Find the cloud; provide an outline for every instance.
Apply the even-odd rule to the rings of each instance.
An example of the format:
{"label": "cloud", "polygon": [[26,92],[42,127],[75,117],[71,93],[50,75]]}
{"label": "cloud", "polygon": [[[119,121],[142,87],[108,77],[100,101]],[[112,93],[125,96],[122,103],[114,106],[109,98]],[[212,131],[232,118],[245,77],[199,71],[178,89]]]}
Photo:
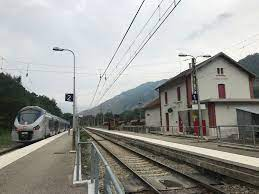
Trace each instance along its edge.
{"label": "cloud", "polygon": [[210,31],[219,27],[227,20],[232,17],[233,17],[233,14],[226,12],[225,13],[219,14],[212,22],[208,23],[202,25],[201,28],[194,31],[189,34],[185,39],[186,40],[192,40],[201,36],[209,31]]}

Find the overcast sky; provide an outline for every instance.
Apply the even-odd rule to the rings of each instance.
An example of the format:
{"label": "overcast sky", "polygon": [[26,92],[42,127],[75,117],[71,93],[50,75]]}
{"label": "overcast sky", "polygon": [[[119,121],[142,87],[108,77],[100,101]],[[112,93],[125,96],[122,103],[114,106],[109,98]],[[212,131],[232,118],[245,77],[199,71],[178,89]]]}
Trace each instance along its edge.
{"label": "overcast sky", "polygon": [[[88,108],[99,79],[99,75],[107,65],[142,0],[79,0],[75,1],[67,0],[0,0],[0,55],[6,59],[1,64],[2,71],[22,76],[23,85],[29,90],[55,99],[64,112],[72,112],[72,104],[64,101],[64,94],[72,91],[72,57],[70,53],[64,52],[53,52],[51,47],[56,46],[72,49],[76,55],[78,105],[79,111]],[[241,0],[183,0],[151,40],[102,100],[106,100],[123,91],[130,89],[148,81],[154,81],[174,76],[188,67],[188,61],[178,57],[178,53],[183,52],[195,55],[206,54],[213,55],[221,51],[238,60],[249,54],[259,52],[258,44],[259,40],[258,10],[259,4],[258,0],[245,1]],[[124,65],[126,61],[134,53],[134,46],[122,62],[118,63],[123,54],[146,21],[161,0],[146,0],[122,47],[107,73],[108,79],[105,84],[101,83],[101,90],[97,94],[97,99],[93,105],[98,104],[98,99]],[[160,9],[161,15],[172,0],[165,0]],[[159,18],[158,11],[147,28],[147,32]],[[142,41],[140,37],[136,44]],[[28,76],[26,76],[28,67]]]}

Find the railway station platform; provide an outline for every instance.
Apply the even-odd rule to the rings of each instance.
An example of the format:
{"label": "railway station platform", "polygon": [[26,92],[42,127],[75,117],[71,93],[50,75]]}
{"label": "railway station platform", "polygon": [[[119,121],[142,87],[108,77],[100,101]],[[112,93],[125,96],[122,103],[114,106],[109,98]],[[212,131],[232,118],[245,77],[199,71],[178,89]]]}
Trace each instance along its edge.
{"label": "railway station platform", "polygon": [[216,172],[222,174],[245,181],[250,182],[258,186],[259,186],[259,153],[255,151],[240,150],[232,148],[222,147],[217,146],[217,144],[212,142],[198,142],[194,139],[178,138],[177,137],[138,133],[122,131],[109,130],[98,128],[86,127],[93,132],[95,131],[99,134],[103,134],[112,139],[115,139],[119,141],[122,141],[128,144],[137,146],[141,148],[151,150],[166,156],[171,156],[192,164],[200,166]]}
{"label": "railway station platform", "polygon": [[72,186],[72,177],[74,165],[75,155],[74,153],[70,153],[72,142],[72,137],[67,134],[67,131],[35,143],[25,147],[0,156],[0,194],[10,194],[17,193],[21,194],[40,193],[44,194],[64,193],[87,193],[86,185],[78,186]]}
{"label": "railway station platform", "polygon": [[[110,130],[103,129],[99,128],[94,128],[90,127],[90,128],[100,130],[102,130],[118,134],[129,135],[128,137],[130,137],[134,138],[134,136],[135,136],[141,139],[143,136],[143,140],[148,139],[160,140],[162,142],[168,142],[175,143],[170,146],[174,146],[179,147],[176,145],[186,145],[185,149],[191,148],[193,148],[188,146],[190,146],[203,148],[211,150],[212,153],[214,149],[215,150],[214,154],[216,151],[220,151],[228,153],[237,154],[237,155],[253,157],[258,158],[258,162],[259,160],[259,152],[257,151],[251,150],[247,150],[235,148],[219,146],[216,142],[206,141],[200,142],[196,139],[192,138],[188,138],[172,136],[155,134],[145,133],[140,133],[124,131]],[[159,141],[155,141],[155,142],[159,144]],[[220,153],[222,152],[217,152]]]}

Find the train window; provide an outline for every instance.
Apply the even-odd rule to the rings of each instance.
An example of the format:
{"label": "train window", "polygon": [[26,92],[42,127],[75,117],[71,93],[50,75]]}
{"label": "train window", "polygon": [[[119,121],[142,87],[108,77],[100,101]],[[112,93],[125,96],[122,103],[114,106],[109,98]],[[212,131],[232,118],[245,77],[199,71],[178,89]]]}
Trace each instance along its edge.
{"label": "train window", "polygon": [[52,131],[53,127],[53,120],[49,120],[49,129],[51,129]]}
{"label": "train window", "polygon": [[18,115],[18,120],[20,124],[31,124],[35,122],[41,115],[41,111],[36,110],[32,109],[26,109],[28,110],[21,111]]}

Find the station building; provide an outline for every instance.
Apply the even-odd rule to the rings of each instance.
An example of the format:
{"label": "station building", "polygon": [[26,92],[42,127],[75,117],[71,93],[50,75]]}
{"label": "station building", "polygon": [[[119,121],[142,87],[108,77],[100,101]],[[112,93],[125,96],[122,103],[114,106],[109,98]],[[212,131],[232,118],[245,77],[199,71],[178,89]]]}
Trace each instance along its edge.
{"label": "station building", "polygon": [[[196,66],[202,112],[203,134],[207,136],[216,136],[216,126],[236,125],[250,125],[259,123],[259,99],[254,98],[253,84],[254,84],[255,75],[246,69],[233,59],[221,52],[216,55],[204,61]],[[192,134],[196,133],[195,128],[198,124],[198,106],[192,102],[193,86],[192,69],[187,69],[156,88],[159,92],[160,106],[155,106],[156,113],[152,112],[148,112],[152,110],[147,109],[146,115],[147,119],[146,122],[151,123],[148,119],[152,117],[152,115],[160,114],[160,124],[163,128],[165,133],[172,134],[176,133],[181,134],[181,133]],[[232,128],[232,130],[240,130],[237,128]],[[157,119],[154,120],[157,125]]]}
{"label": "station building", "polygon": [[156,99],[148,103],[143,107],[145,111],[145,125],[148,127],[156,127],[160,126],[160,100],[161,99],[157,98]]}

